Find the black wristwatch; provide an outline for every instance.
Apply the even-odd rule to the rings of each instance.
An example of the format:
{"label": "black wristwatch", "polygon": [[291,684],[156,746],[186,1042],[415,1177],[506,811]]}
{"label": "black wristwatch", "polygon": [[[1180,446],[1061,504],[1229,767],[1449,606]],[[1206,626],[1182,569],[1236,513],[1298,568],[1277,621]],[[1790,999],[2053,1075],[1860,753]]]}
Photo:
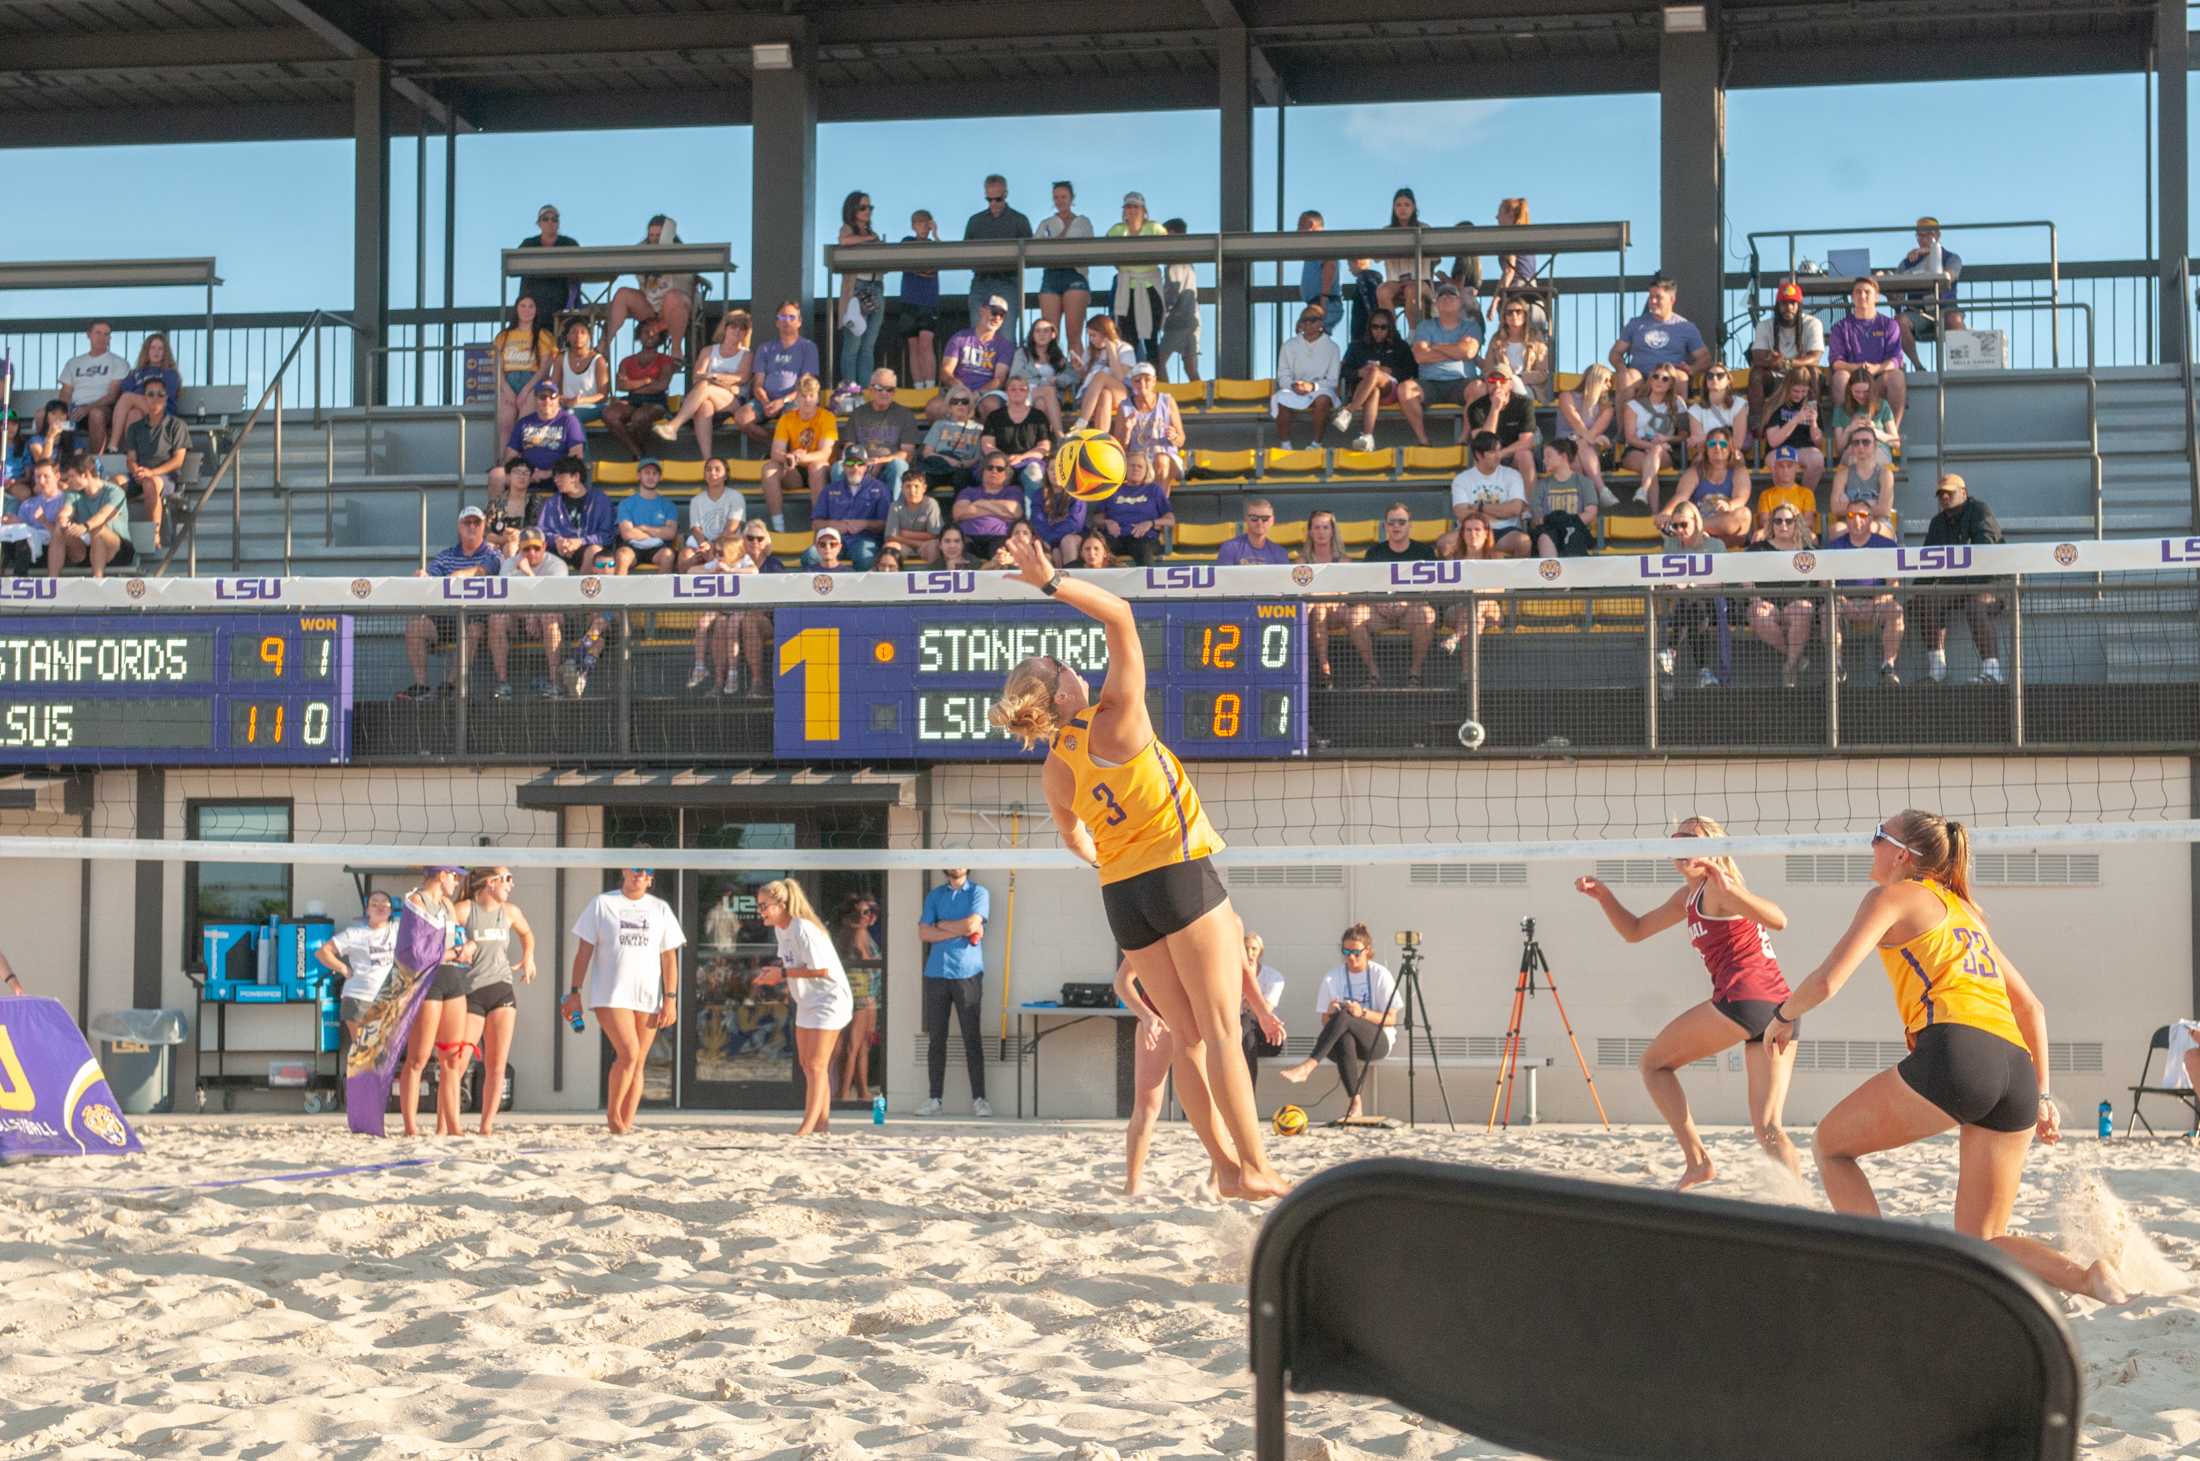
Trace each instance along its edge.
{"label": "black wristwatch", "polygon": [[1041,593],[1051,597],[1057,594],[1064,575],[1057,569],[1048,582],[1039,586]]}

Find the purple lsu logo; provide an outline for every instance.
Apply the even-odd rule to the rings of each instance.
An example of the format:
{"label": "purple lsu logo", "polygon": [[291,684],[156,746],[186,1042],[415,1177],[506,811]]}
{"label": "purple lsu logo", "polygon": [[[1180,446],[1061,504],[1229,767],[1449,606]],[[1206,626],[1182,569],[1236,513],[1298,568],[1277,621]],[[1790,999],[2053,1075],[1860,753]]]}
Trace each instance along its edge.
{"label": "purple lsu logo", "polygon": [[1712,573],[1713,557],[1709,554],[1669,553],[1643,556],[1638,561],[1638,577],[1645,579],[1664,579],[1706,577]]}
{"label": "purple lsu logo", "polygon": [[1972,565],[1973,548],[1963,545],[1935,545],[1915,549],[1897,548],[1897,569],[1902,572],[1923,571],[1949,571],[1965,569]]}
{"label": "purple lsu logo", "polygon": [[711,574],[673,578],[672,583],[672,596],[677,599],[736,599],[740,592],[740,580],[736,574]]}
{"label": "purple lsu logo", "polygon": [[57,598],[60,580],[48,577],[32,578],[12,578],[0,579],[0,600],[21,601],[48,601]]}
{"label": "purple lsu logo", "polygon": [[244,578],[218,578],[214,580],[215,597],[220,600],[267,602],[280,599],[283,580],[278,577],[248,577]]}
{"label": "purple lsu logo", "polygon": [[1171,565],[1157,568],[1149,567],[1144,573],[1144,586],[1149,589],[1176,590],[1212,589],[1217,583],[1216,569],[1209,565]]}
{"label": "purple lsu logo", "polygon": [[905,590],[910,595],[923,595],[969,593],[975,590],[978,574],[974,571],[940,571],[905,573]]}
{"label": "purple lsu logo", "polygon": [[449,600],[479,601],[488,600],[503,600],[509,597],[510,580],[499,577],[466,576],[462,577],[447,577],[440,580],[442,598]]}
{"label": "purple lsu logo", "polygon": [[1455,560],[1439,561],[1411,561],[1390,564],[1388,570],[1389,582],[1393,585],[1413,586],[1456,585],[1463,580],[1462,564]]}
{"label": "purple lsu logo", "polygon": [[2200,562],[2200,537],[2188,537],[2181,539],[2167,538],[2160,540],[2160,561],[2167,563],[2181,563]]}

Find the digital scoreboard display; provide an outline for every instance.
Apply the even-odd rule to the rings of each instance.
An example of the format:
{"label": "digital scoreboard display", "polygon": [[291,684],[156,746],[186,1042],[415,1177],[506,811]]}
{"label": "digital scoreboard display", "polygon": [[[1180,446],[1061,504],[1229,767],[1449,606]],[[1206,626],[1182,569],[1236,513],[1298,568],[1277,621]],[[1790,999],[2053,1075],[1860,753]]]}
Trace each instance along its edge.
{"label": "digital scoreboard display", "polygon": [[249,764],[340,765],[348,759],[352,708],[352,625],[341,615],[100,615],[0,615],[0,765]]}
{"label": "digital scoreboard display", "polygon": [[[782,758],[1037,759],[1045,747],[1027,752],[987,723],[987,714],[1010,669],[1033,654],[1058,657],[1098,688],[1108,665],[1103,627],[1073,610],[1052,604],[964,604],[886,608],[781,608],[775,614],[774,754]],[[1140,636],[1147,668],[1149,713],[1161,738],[1186,759],[1299,756],[1306,748],[1306,629],[1303,603],[1222,601],[1138,606]]]}

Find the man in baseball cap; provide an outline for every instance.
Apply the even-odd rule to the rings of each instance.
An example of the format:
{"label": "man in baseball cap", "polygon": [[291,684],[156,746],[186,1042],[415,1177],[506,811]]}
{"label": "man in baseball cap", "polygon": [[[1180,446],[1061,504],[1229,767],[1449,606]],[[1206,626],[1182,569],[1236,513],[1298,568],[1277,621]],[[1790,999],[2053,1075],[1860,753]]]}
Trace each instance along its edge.
{"label": "man in baseball cap", "polygon": [[1750,372],[1748,391],[1751,419],[1758,419],[1766,396],[1782,389],[1791,371],[1801,367],[1817,370],[1824,361],[1825,329],[1823,321],[1805,310],[1800,283],[1790,278],[1778,286],[1773,311],[1758,323],[1749,352]]}

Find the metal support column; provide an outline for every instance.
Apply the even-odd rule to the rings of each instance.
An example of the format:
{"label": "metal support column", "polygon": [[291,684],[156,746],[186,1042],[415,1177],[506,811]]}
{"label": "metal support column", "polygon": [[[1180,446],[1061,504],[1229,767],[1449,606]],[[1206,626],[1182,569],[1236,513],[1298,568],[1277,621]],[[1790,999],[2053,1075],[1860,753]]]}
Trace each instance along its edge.
{"label": "metal support column", "polygon": [[1679,33],[1670,29],[1680,8],[1667,8],[1660,50],[1661,256],[1658,267],[1677,282],[1677,312],[1696,323],[1715,359],[1721,355],[1723,316],[1723,224],[1724,106],[1720,4],[1713,0],[1704,5],[1705,30]]}
{"label": "metal support column", "polygon": [[463,404],[463,390],[455,347],[455,269],[456,193],[458,117],[454,108],[447,115],[444,156],[443,261],[443,315],[441,376],[448,394],[445,404]]}
{"label": "metal support column", "polygon": [[[752,310],[762,331],[780,300],[791,298],[801,302],[806,318],[815,291],[815,169],[817,102],[809,45],[795,44],[792,68],[755,70],[752,110]],[[820,328],[834,328],[829,319]]]}
{"label": "metal support column", "polygon": [[352,61],[355,168],[354,205],[354,294],[351,312],[353,323],[353,405],[387,404],[386,358],[373,352],[387,340],[389,304],[390,176],[389,145],[390,92],[387,63],[376,58]]}
{"label": "metal support column", "polygon": [[414,302],[418,318],[413,331],[413,405],[426,405],[425,387],[426,286],[428,131],[428,115],[423,111],[416,115],[415,242]]}
{"label": "metal support column", "polygon": [[[141,859],[133,864],[135,892],[131,1003],[138,1008],[162,1008],[164,1001],[163,980],[170,963],[165,945],[164,863]],[[137,837],[157,842],[168,836],[165,824],[166,776],[161,768],[139,768],[135,774]]]}
{"label": "metal support column", "polygon": [[[1218,32],[1220,231],[1226,234],[1250,232],[1253,228],[1253,117],[1254,113],[1253,56],[1249,33],[1242,27],[1230,27]],[[1252,367],[1252,318],[1250,310],[1250,264],[1226,262],[1219,267],[1216,305],[1218,338],[1213,375],[1244,380],[1257,374]]]}
{"label": "metal support column", "polygon": [[2158,0],[2156,43],[2157,84],[2155,165],[2158,293],[2160,297],[2160,360],[2173,363],[2182,357],[2195,301],[2183,296],[2181,279],[2190,251],[2189,207],[2190,203],[2187,78],[2189,46],[2186,0]]}

